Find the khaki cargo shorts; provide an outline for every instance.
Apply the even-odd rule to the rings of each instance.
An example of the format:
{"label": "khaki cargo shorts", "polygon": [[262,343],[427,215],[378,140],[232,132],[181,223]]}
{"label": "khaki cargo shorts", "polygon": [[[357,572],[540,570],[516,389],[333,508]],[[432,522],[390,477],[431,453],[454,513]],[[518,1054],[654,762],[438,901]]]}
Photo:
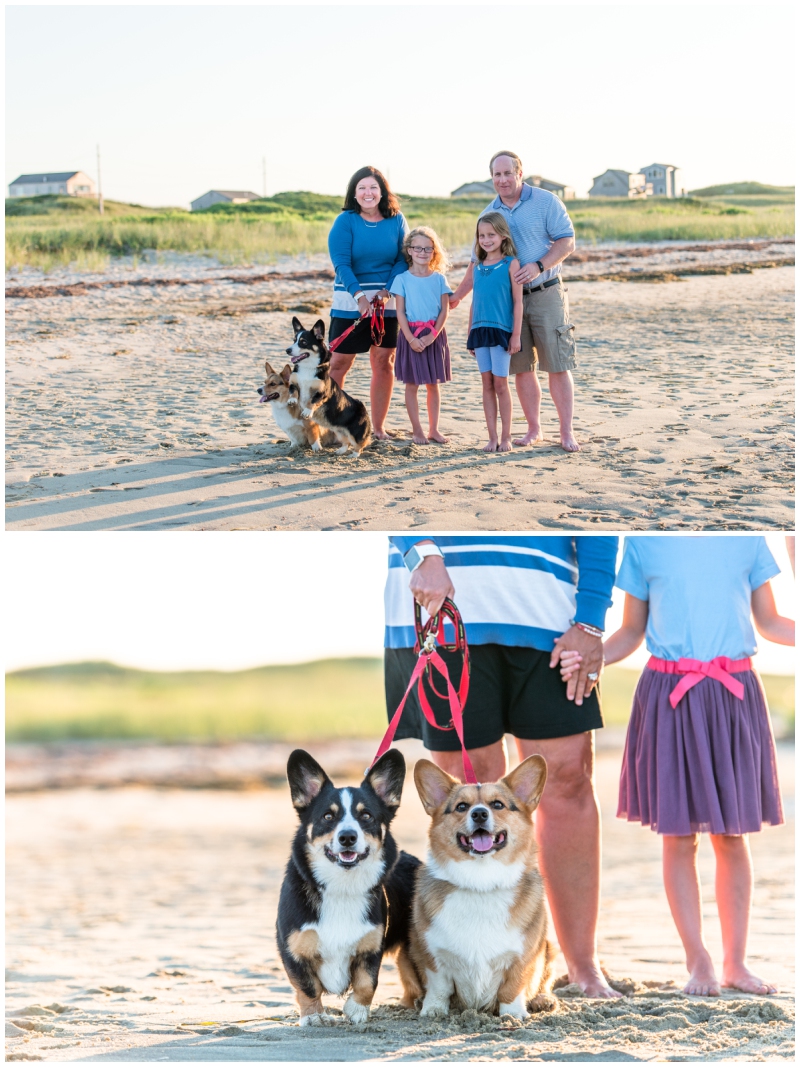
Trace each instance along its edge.
{"label": "khaki cargo shorts", "polygon": [[576,346],[573,327],[569,317],[569,303],[567,290],[560,281],[557,285],[523,296],[523,314],[521,332],[521,351],[511,356],[509,374],[534,370],[537,363],[542,372],[553,373],[576,369]]}

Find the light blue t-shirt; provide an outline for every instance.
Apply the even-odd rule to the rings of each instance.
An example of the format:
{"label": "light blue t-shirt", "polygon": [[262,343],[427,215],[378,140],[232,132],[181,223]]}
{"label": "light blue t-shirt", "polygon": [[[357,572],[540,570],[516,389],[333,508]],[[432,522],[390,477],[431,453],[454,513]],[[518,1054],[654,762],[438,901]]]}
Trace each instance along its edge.
{"label": "light blue t-shirt", "polygon": [[437,319],[442,309],[442,296],[453,292],[444,276],[436,271],[426,278],[413,275],[409,270],[398,275],[391,284],[390,292],[404,297],[406,316],[409,322],[425,322]]}
{"label": "light blue t-shirt", "polygon": [[707,662],[719,656],[740,659],[752,656],[757,650],[751,615],[751,593],[780,572],[763,536],[638,536],[626,537],[622,561],[615,585],[633,596],[650,604],[646,632],[646,648],[657,658],[674,661],[684,657]]}

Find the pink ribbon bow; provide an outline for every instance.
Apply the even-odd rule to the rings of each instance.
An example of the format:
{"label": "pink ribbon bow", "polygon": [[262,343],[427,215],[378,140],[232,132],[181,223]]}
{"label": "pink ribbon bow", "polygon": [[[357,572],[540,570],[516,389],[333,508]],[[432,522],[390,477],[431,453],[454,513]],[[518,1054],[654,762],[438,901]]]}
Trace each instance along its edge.
{"label": "pink ribbon bow", "polygon": [[736,673],[752,670],[751,659],[731,660],[726,657],[718,657],[708,662],[685,658],[675,661],[660,660],[652,656],[646,666],[664,673],[675,673],[683,676],[670,695],[670,704],[674,709],[687,692],[705,678],[712,678],[720,683],[740,700],[744,699],[744,685],[731,676],[731,672]]}
{"label": "pink ribbon bow", "polygon": [[431,333],[435,328],[436,320],[430,320],[425,322],[413,321],[415,322],[409,322],[409,327],[415,337],[419,337],[423,333],[425,329],[430,329]]}

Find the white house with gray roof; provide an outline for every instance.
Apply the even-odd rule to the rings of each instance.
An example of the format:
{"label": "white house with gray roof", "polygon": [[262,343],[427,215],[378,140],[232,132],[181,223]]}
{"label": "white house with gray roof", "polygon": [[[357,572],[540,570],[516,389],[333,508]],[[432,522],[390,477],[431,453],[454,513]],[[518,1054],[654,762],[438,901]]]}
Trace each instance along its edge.
{"label": "white house with gray roof", "polygon": [[643,198],[652,194],[652,189],[647,182],[644,173],[633,173],[618,169],[610,169],[593,179],[593,185],[589,192],[589,197]]}
{"label": "white house with gray roof", "polygon": [[239,204],[261,199],[260,195],[253,192],[247,191],[211,190],[191,202],[191,211],[198,211],[218,203]]}
{"label": "white house with gray roof", "polygon": [[673,165],[657,163],[641,168],[647,183],[652,185],[652,195],[674,198],[680,196],[679,179],[679,169]]}
{"label": "white house with gray roof", "polygon": [[9,198],[47,195],[64,195],[84,197],[97,197],[95,182],[83,172],[78,171],[70,172],[45,172],[21,175],[9,185]]}

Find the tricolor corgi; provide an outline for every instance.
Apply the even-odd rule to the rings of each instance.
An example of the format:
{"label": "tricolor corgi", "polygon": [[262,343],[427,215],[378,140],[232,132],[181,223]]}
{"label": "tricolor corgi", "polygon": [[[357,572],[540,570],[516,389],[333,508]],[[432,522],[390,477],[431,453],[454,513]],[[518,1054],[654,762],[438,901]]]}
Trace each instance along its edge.
{"label": "tricolor corgi", "polygon": [[[351,1023],[366,1022],[375,991],[383,953],[397,951],[397,966],[405,987],[408,976],[416,994],[418,986],[409,957],[409,924],[413,886],[419,859],[398,850],[389,828],[399,805],[405,776],[405,760],[397,750],[389,750],[366,775],[359,787],[337,789],[317,762],[304,750],[293,751],[287,769],[292,801],[300,820],[280,894],[277,922],[278,949],[288,977],[296,992],[302,1026],[334,1022],[334,1017],[324,1013],[322,993],[349,995],[342,1008]],[[405,997],[404,1006],[413,1008],[414,999]]]}
{"label": "tricolor corgi", "polygon": [[292,320],[295,337],[294,343],[286,351],[293,365],[292,382],[299,390],[300,413],[304,419],[313,420],[323,430],[330,430],[341,444],[336,454],[343,454],[351,450],[358,454],[370,445],[372,438],[371,422],[365,405],[345,392],[330,376],[330,351],[325,344],[325,323],[319,319],[311,330],[306,330],[295,316]]}
{"label": "tricolor corgi", "polygon": [[532,816],[542,794],[546,778],[546,763],[540,755],[530,756],[500,782],[465,786],[425,759],[416,762],[414,778],[424,808],[431,817],[428,860],[417,873],[411,931],[411,956],[424,993],[421,1015],[447,1014],[450,1008],[473,1009],[526,1018],[530,1011],[553,1010],[558,1002],[551,995],[551,962],[556,952],[548,941],[543,881],[537,866]]}

